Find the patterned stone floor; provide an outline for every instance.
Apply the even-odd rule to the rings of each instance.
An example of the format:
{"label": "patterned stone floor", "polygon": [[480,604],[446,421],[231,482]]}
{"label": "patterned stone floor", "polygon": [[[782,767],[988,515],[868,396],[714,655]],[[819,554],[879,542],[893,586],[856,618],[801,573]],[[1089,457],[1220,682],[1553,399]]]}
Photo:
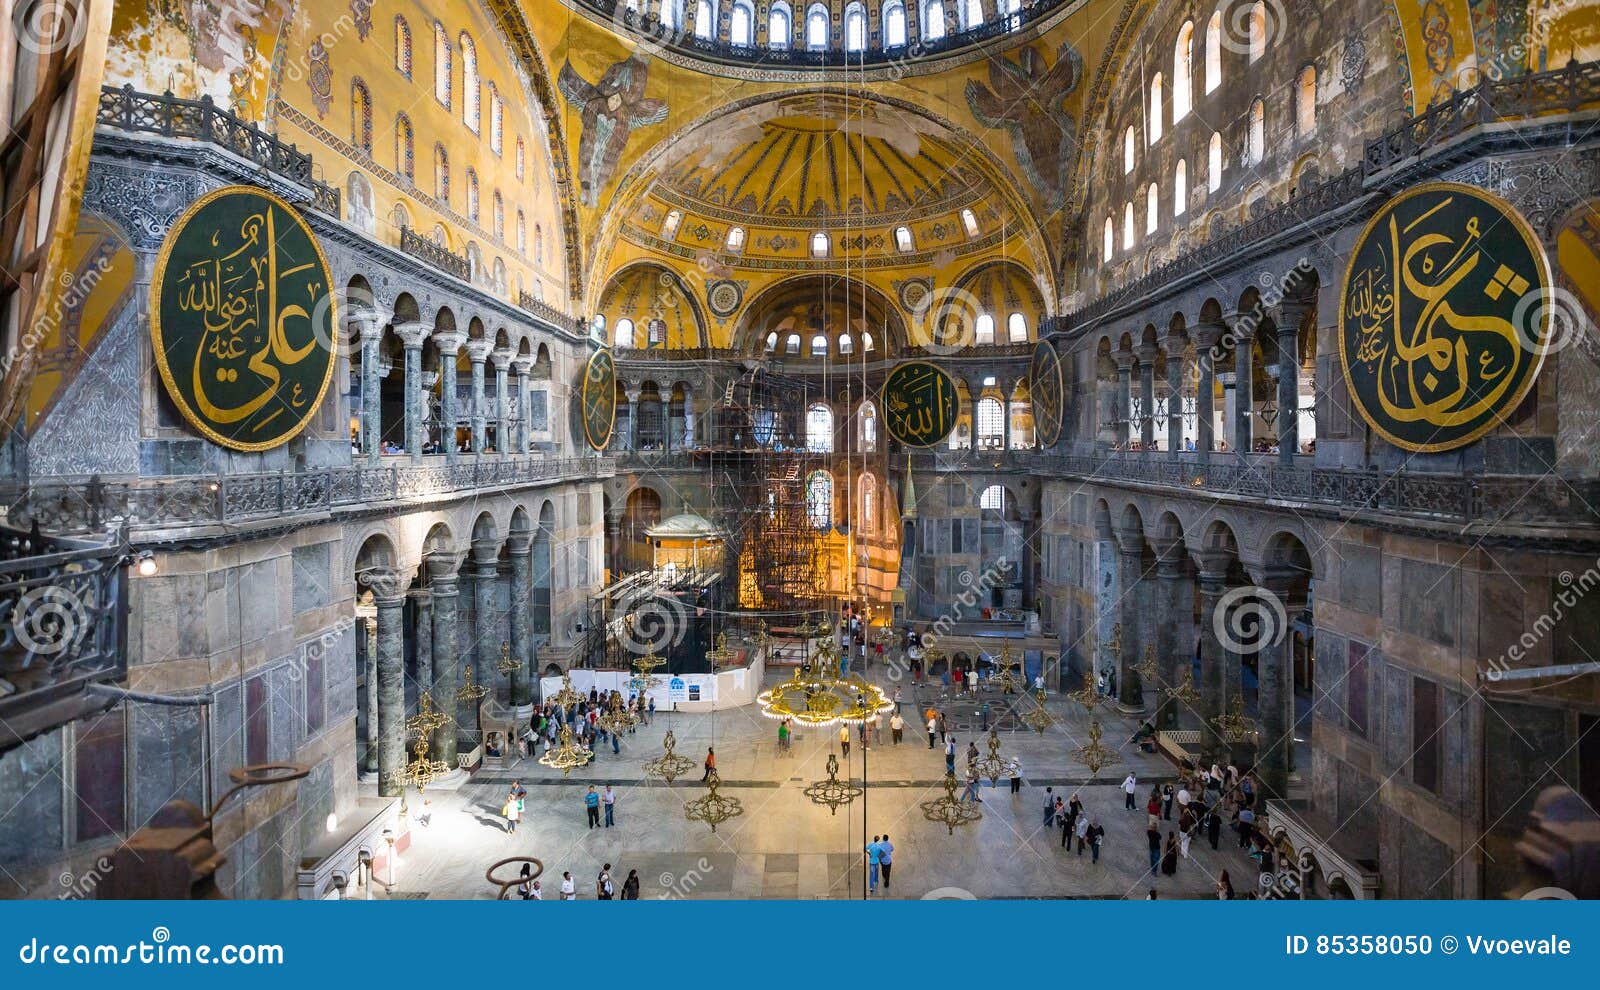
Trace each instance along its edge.
{"label": "patterned stone floor", "polygon": [[[611,862],[617,883],[637,869],[645,898],[860,898],[863,886],[860,850],[871,835],[888,832],[895,846],[893,885],[874,896],[951,897],[1143,898],[1152,887],[1163,897],[1210,897],[1224,868],[1241,894],[1255,881],[1256,868],[1224,832],[1220,851],[1196,841],[1174,877],[1149,874],[1142,798],[1152,783],[1171,778],[1171,765],[1126,744],[1136,724],[1100,710],[1105,745],[1117,749],[1117,760],[1093,778],[1070,754],[1087,740],[1088,720],[1080,706],[1055,698],[1047,705],[1058,721],[1041,735],[994,714],[1004,755],[1021,760],[1025,786],[1013,796],[1006,781],[982,787],[981,821],[954,831],[925,819],[920,803],[942,796],[943,749],[929,750],[919,708],[942,703],[964,749],[971,739],[987,750],[974,704],[901,684],[907,730],[902,745],[879,740],[864,753],[854,733],[847,766],[856,783],[866,774],[867,794],[834,814],[808,801],[803,788],[823,776],[827,753],[838,752],[836,730],[800,734],[788,753],[777,749],[776,725],[753,706],[708,715],[658,715],[653,723],[624,738],[620,756],[604,747],[593,763],[565,777],[530,760],[481,772],[455,792],[432,792],[426,805],[411,795],[412,845],[397,865],[393,897],[484,898],[496,893],[483,877],[488,865],[510,855],[531,855],[543,860],[546,899],[555,899],[562,871],[572,871],[581,897],[592,898],[600,865]],[[698,770],[669,787],[642,774],[643,763],[661,754],[661,738],[670,724],[680,753],[699,765],[709,745],[716,747],[724,794],[739,799],[745,813],[715,830],[684,818],[684,803],[705,794]],[[1108,830],[1100,864],[1059,847],[1060,832],[1042,825],[1045,788],[1079,792],[1088,810]],[[588,829],[582,800],[587,786],[617,788],[616,827]],[[513,779],[528,788],[524,820],[512,835],[498,812]],[[1130,768],[1140,777],[1141,810],[1124,811],[1119,783]],[[997,712],[1004,704],[992,694],[987,699]],[[389,897],[378,884],[371,895]]]}

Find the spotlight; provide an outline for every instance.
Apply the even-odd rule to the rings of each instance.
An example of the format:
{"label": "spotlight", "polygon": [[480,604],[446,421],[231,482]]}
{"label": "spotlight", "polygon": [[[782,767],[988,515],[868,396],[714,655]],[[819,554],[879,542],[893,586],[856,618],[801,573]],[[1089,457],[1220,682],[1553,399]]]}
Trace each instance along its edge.
{"label": "spotlight", "polygon": [[157,574],[158,568],[156,560],[152,551],[146,550],[139,553],[137,559],[137,573],[143,577],[152,577]]}

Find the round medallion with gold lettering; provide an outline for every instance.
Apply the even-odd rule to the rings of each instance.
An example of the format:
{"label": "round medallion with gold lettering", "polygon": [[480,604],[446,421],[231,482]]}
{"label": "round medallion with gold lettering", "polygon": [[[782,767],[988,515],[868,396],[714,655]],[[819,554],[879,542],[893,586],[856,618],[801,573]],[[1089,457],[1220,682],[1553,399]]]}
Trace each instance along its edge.
{"label": "round medallion with gold lettering", "polygon": [[1351,403],[1374,431],[1397,447],[1416,452],[1446,452],[1477,440],[1512,415],[1535,382],[1549,346],[1551,280],[1546,256],[1535,233],[1510,204],[1480,189],[1452,182],[1417,186],[1386,203],[1370,221],[1353,250],[1340,299],[1339,350]]}
{"label": "round medallion with gold lettering", "polygon": [[1063,422],[1064,387],[1062,365],[1053,344],[1042,340],[1035,349],[1031,363],[1028,382],[1037,441],[1041,448],[1053,447],[1059,438]]}
{"label": "round medallion with gold lettering", "polygon": [[247,185],[216,189],[195,201],[170,229],[157,259],[151,284],[150,323],[155,362],[167,392],[185,420],[204,437],[224,447],[244,452],[276,448],[301,432],[318,409],[334,373],[336,310],[330,268],[309,226],[287,202],[269,192]]}
{"label": "round medallion with gold lettering", "polygon": [[593,354],[587,363],[580,389],[580,410],[586,442],[596,451],[604,450],[613,427],[616,410],[616,369],[612,352],[608,349],[600,349]]}
{"label": "round medallion with gold lettering", "polygon": [[934,364],[921,361],[910,361],[898,365],[886,378],[882,391],[886,430],[897,440],[910,447],[926,448],[942,442],[954,427],[959,409],[959,402],[954,381],[948,373]]}

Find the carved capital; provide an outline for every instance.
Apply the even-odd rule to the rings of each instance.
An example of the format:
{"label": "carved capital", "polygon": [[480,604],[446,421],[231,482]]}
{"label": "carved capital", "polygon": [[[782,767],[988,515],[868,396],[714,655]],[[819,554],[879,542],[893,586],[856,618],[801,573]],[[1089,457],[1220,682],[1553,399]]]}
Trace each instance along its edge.
{"label": "carved capital", "polygon": [[432,326],[419,322],[396,323],[393,328],[395,332],[401,339],[406,350],[420,349],[423,345],[431,332]]}
{"label": "carved capital", "polygon": [[372,566],[358,571],[356,576],[359,584],[371,590],[375,599],[379,605],[396,605],[403,601],[410,580],[397,569],[385,566]]}
{"label": "carved capital", "polygon": [[494,342],[486,339],[473,339],[466,341],[465,346],[469,360],[474,364],[482,364],[494,348]]}
{"label": "carved capital", "polygon": [[436,332],[432,338],[441,356],[453,358],[457,353],[466,340],[465,334],[458,330]]}

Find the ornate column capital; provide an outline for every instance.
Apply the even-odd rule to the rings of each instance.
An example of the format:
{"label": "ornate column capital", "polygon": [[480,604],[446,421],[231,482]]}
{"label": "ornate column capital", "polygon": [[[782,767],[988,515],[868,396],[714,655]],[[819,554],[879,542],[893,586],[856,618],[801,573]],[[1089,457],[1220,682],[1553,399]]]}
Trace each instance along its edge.
{"label": "ornate column capital", "polygon": [[518,532],[509,535],[506,542],[507,552],[513,556],[518,556],[531,554],[532,542],[532,534]]}
{"label": "ornate column capital", "polygon": [[494,566],[498,565],[499,549],[498,541],[491,539],[474,539],[471,544],[471,559],[480,571],[489,566]]}
{"label": "ornate column capital", "polygon": [[496,347],[490,354],[490,358],[497,370],[508,370],[517,354],[509,347]]}
{"label": "ornate column capital", "polygon": [[1116,526],[1114,530],[1119,551],[1123,556],[1136,557],[1142,556],[1143,551],[1146,540],[1143,530],[1139,528]]}
{"label": "ornate column capital", "polygon": [[489,355],[494,349],[494,342],[486,339],[471,339],[464,342],[470,363],[479,364],[484,363]]}
{"label": "ornate column capital", "polygon": [[395,332],[401,339],[406,350],[421,349],[433,329],[430,325],[420,322],[407,322],[392,325]]}
{"label": "ornate column capital", "polygon": [[521,379],[528,380],[535,361],[531,355],[520,355],[511,359],[511,367]]}
{"label": "ornate column capital", "polygon": [[385,325],[388,321],[388,314],[377,310],[362,309],[349,313],[346,318],[347,326],[357,334],[363,342],[380,339]]}
{"label": "ornate column capital", "polygon": [[1297,333],[1307,317],[1317,306],[1314,300],[1285,298],[1278,304],[1279,318],[1276,323],[1277,332],[1281,335],[1292,332]]}
{"label": "ornate column capital", "polygon": [[458,551],[435,550],[427,556],[425,562],[430,584],[435,595],[440,593],[440,585],[448,584],[450,590],[446,593],[454,594],[458,573],[464,555]]}
{"label": "ornate column capital", "polygon": [[1194,329],[1192,337],[1198,353],[1212,350],[1228,332],[1228,326],[1219,319],[1211,321],[1202,320]]}
{"label": "ornate column capital", "polygon": [[1203,593],[1221,594],[1226,588],[1230,569],[1235,558],[1231,551],[1201,550],[1192,554],[1198,565],[1198,573]]}
{"label": "ornate column capital", "polygon": [[1116,364],[1119,373],[1130,373],[1137,359],[1136,353],[1132,349],[1114,351],[1111,356]]}
{"label": "ornate column capital", "polygon": [[432,338],[441,355],[441,356],[453,358],[457,353],[466,340],[466,335],[458,330],[434,332]]}
{"label": "ornate column capital", "polygon": [[1176,576],[1180,574],[1184,550],[1184,546],[1181,537],[1156,537],[1148,540],[1157,559],[1159,573],[1164,576]]}
{"label": "ornate column capital", "polygon": [[402,604],[410,581],[398,569],[386,566],[371,566],[358,571],[356,576],[359,583],[371,590],[377,605],[390,607]]}
{"label": "ornate column capital", "polygon": [[1149,368],[1153,370],[1156,358],[1161,349],[1155,344],[1141,344],[1133,348],[1133,353],[1141,368]]}

